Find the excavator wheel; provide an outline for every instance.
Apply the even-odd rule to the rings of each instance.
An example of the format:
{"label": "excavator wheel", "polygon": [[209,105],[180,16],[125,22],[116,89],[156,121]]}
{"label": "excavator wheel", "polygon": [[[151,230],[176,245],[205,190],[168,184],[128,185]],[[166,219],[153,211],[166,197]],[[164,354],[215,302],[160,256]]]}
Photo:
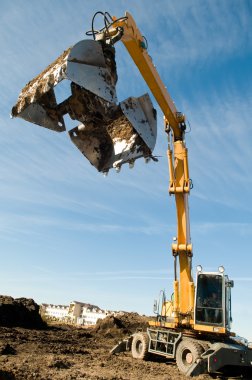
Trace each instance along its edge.
{"label": "excavator wheel", "polygon": [[179,344],[176,351],[176,362],[177,366],[181,373],[186,374],[190,368],[201,356],[204,351],[205,351],[203,347],[198,342],[188,339],[183,339]]}
{"label": "excavator wheel", "polygon": [[209,348],[209,344],[205,342],[200,341],[199,343],[200,345],[203,349],[203,353],[206,352]]}
{"label": "excavator wheel", "polygon": [[136,359],[146,360],[148,358],[149,354],[148,350],[149,344],[149,338],[146,332],[141,332],[134,334],[134,335],[131,348],[132,357]]}

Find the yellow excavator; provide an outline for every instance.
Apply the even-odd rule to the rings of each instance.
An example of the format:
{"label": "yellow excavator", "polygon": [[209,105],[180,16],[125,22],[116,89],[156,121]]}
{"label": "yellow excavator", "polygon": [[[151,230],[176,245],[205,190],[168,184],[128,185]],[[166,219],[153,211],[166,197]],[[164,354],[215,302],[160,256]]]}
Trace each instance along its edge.
{"label": "yellow excavator", "polygon": [[[177,235],[172,245],[172,254],[174,258],[174,291],[171,300],[167,300],[163,292],[161,302],[154,302],[155,320],[150,321],[147,331],[137,332],[113,348],[110,353],[116,353],[126,350],[131,350],[133,358],[145,360],[151,355],[158,355],[176,361],[179,371],[188,376],[195,376],[203,373],[218,374],[236,374],[252,372],[252,348],[246,339],[238,337],[231,330],[231,289],[234,284],[227,275],[222,265],[214,272],[204,272],[201,266],[197,266],[196,283],[192,276],[192,246],[190,233],[188,199],[192,185],[188,165],[188,154],[185,142],[186,120],[184,114],[178,112],[147,51],[147,40],[142,35],[133,18],[128,12],[121,18],[112,17],[108,12],[98,12],[93,16],[91,30],[85,34],[92,37],[81,41],[69,48],[40,74],[25,86],[12,110],[12,116],[21,118],[44,127],[60,132],[66,130],[64,115],[68,114],[73,119],[81,123],[69,132],[70,139],[97,170],[105,174],[113,167],[119,172],[122,165],[128,163],[132,168],[136,159],[144,157],[147,163],[150,159],[157,161],[153,154],[157,132],[157,122],[156,113],[148,93],[138,98],[132,97],[118,103],[116,92],[117,74],[115,56],[115,45],[119,40],[123,43],[161,109],[164,115],[164,123],[168,141],[169,193],[175,196],[177,215]],[[64,102],[58,103],[54,89],[62,80],[68,80],[71,94]],[[95,29],[96,17],[102,17],[105,25],[102,29]]]}

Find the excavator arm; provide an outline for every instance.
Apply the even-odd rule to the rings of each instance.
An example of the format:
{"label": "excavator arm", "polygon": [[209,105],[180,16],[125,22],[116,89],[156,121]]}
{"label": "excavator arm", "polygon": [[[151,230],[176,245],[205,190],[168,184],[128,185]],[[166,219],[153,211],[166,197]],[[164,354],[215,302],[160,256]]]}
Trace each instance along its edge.
{"label": "excavator arm", "polygon": [[[161,79],[153,62],[147,51],[145,38],[141,34],[132,16],[127,11],[125,17],[116,21],[115,16],[111,28],[106,29],[105,36],[103,33],[102,38],[107,38],[117,34],[121,29],[121,40],[126,48],[152,93],[161,109],[164,115],[165,125],[165,129],[168,134],[168,150],[167,150],[170,179],[169,188],[169,193],[175,195],[177,214],[177,236],[176,241],[172,245],[172,253],[174,257],[175,265],[173,316],[175,315],[174,323],[176,326],[182,324],[192,325],[192,314],[194,303],[194,286],[191,271],[192,246],[191,242],[190,231],[188,197],[190,192],[190,183],[188,163],[188,154],[184,139],[184,134],[186,127],[184,115],[177,111],[176,107],[165,86]],[[177,258],[179,258],[179,281],[177,275]]]}
{"label": "excavator arm", "polygon": [[112,28],[121,27],[123,30],[121,40],[128,51],[131,57],[136,65],[151,91],[173,131],[175,140],[181,140],[183,135],[183,129],[181,125],[184,120],[183,115],[177,111],[176,107],[158,73],[147,51],[146,41],[140,32],[133,18],[130,13],[126,12],[125,19],[114,24]]}

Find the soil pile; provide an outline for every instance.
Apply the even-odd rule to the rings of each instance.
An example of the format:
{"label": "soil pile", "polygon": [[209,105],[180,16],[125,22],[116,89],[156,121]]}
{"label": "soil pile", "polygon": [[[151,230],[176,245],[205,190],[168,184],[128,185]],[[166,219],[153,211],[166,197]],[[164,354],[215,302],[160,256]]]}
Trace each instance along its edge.
{"label": "soil pile", "polygon": [[0,326],[9,327],[22,327],[31,329],[35,329],[44,328],[45,324],[42,319],[39,313],[39,306],[32,299],[20,298],[14,299],[10,296],[6,296],[0,295]]}
{"label": "soil pile", "polygon": [[[139,328],[144,328],[148,318],[140,316],[135,313],[120,313],[114,316],[110,316],[98,323],[96,327],[87,329],[70,326],[50,326],[46,329],[26,329],[19,327],[0,327],[0,380],[117,380],[184,380],[188,379],[179,373],[174,362],[161,359],[145,361],[133,359],[130,352],[125,352],[115,355],[109,353],[110,349],[117,343],[120,336],[126,333],[125,338],[132,332]],[[197,379],[212,379],[207,375],[202,375]]]}
{"label": "soil pile", "polygon": [[[130,352],[123,352],[111,356],[110,351],[122,338],[124,339],[139,329],[146,329],[149,317],[141,316],[136,313],[121,312],[107,317],[103,320],[99,320],[95,328],[83,328],[72,326],[48,326],[44,329],[40,328],[44,325],[39,315],[39,306],[32,300],[23,298],[17,299],[0,295],[0,380],[109,380],[186,380],[187,378],[179,372],[174,361],[163,358],[152,357],[147,361],[133,359]],[[198,379],[213,379],[207,375],[201,375]]]}
{"label": "soil pile", "polygon": [[105,319],[98,320],[94,331],[99,334],[103,335],[106,337],[114,337],[120,339],[126,335],[130,335],[139,330],[145,330],[148,325],[148,321],[150,318],[143,316],[138,315],[140,314],[134,313],[125,312],[121,312],[114,315],[107,316]]}

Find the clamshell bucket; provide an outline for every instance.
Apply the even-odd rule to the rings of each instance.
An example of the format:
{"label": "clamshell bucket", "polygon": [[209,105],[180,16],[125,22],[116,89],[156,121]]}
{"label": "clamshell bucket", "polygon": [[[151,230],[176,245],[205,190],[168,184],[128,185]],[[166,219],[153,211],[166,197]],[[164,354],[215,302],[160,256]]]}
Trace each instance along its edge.
{"label": "clamshell bucket", "polygon": [[122,102],[117,106],[111,107],[103,117],[103,119],[97,120],[93,118],[90,122],[86,122],[71,130],[69,134],[72,141],[83,154],[98,171],[106,172],[111,168],[115,168],[120,169],[121,165],[125,163],[132,165],[137,158],[143,157],[147,158],[151,157],[155,145],[157,132],[156,113],[151,102],[149,95],[146,94],[138,98],[131,97]]}
{"label": "clamshell bucket", "polygon": [[63,115],[69,112],[68,102],[72,97],[59,104],[57,102],[54,91],[54,87],[60,82],[66,78],[76,85],[84,88],[105,101],[115,103],[117,102],[115,87],[117,79],[114,47],[100,41],[88,40],[82,40],[67,50],[60,56],[41,73],[26,85],[22,91],[15,106],[12,108],[12,116],[22,118],[28,121],[59,132],[65,130]]}
{"label": "clamshell bucket", "polygon": [[[67,50],[42,72],[25,86],[12,110],[12,117],[19,117],[31,122],[58,132],[65,131],[64,115],[68,113],[72,120],[77,120],[79,125],[69,132],[71,140],[98,171],[107,172],[111,167],[119,168],[125,163],[132,165],[137,158],[143,157],[150,158],[155,145],[157,131],[156,122],[156,114],[148,94],[135,98],[131,97],[117,105],[115,85],[116,87],[117,77],[114,47],[102,41],[82,40]],[[70,96],[58,104],[54,90],[55,86],[64,79],[68,79],[71,92]]]}

